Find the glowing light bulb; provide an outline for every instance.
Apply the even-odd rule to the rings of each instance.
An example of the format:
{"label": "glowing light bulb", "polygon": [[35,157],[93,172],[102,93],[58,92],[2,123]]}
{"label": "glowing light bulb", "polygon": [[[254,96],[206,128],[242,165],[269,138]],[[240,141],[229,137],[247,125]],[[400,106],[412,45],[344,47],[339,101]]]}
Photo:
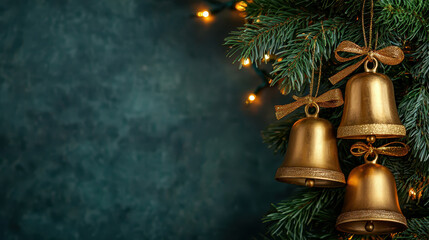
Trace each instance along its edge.
{"label": "glowing light bulb", "polygon": [[210,16],[210,15],[209,11],[205,10],[206,11],[201,11],[197,12],[197,16],[199,17],[203,17],[206,18]]}
{"label": "glowing light bulb", "polygon": [[265,54],[264,57],[265,61],[269,60],[270,59],[270,55],[269,54]]}
{"label": "glowing light bulb", "polygon": [[282,61],[284,59],[282,58],[278,58],[277,61],[278,62]]}
{"label": "glowing light bulb", "polygon": [[250,104],[256,100],[256,95],[252,93],[252,94],[249,95],[246,101],[246,104]]}
{"label": "glowing light bulb", "polygon": [[236,10],[241,11],[241,12],[246,11],[247,3],[244,1],[239,1],[241,2],[237,2],[235,5]]}
{"label": "glowing light bulb", "polygon": [[244,58],[246,59],[242,59],[242,64],[243,66],[247,66],[250,65],[250,59],[248,58]]}
{"label": "glowing light bulb", "polygon": [[416,200],[417,194],[414,188],[410,188],[409,192],[409,196],[414,200],[415,198]]}

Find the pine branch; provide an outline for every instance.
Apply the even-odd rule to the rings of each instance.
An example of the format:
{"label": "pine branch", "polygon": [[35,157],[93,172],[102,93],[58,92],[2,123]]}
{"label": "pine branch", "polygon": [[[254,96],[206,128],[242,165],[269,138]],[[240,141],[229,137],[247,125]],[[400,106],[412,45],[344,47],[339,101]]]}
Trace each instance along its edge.
{"label": "pine branch", "polygon": [[420,239],[424,240],[425,239],[429,239],[429,217],[424,217],[426,218],[416,218],[409,220],[408,221],[408,229],[405,231],[399,234],[395,235],[394,239]]}
{"label": "pine branch", "polygon": [[[429,176],[425,173],[420,166],[416,166],[415,161],[412,157],[407,159],[387,157],[380,163],[388,168],[393,174],[395,178],[399,201],[403,212],[407,218],[412,218],[429,216],[429,209],[427,208],[429,201],[429,185]],[[417,194],[415,199],[411,195],[410,197],[409,191],[412,187]]]}
{"label": "pine branch", "polygon": [[384,25],[386,29],[390,29],[395,31],[390,31],[405,40],[410,40],[417,39],[421,41],[426,41],[429,37],[429,28],[428,13],[429,5],[428,1],[414,0],[381,0],[376,2],[376,7],[381,8],[381,10],[377,16],[375,23],[377,25]]}
{"label": "pine branch", "polygon": [[429,163],[429,89],[424,86],[416,87],[406,95],[399,105],[399,111],[400,117],[403,123],[407,130],[408,142],[411,147],[412,151],[412,155],[416,158],[417,161]]}
{"label": "pine branch", "polygon": [[267,16],[263,15],[251,18],[253,24],[245,24],[245,26],[236,31],[232,32],[225,40],[225,44],[232,46],[227,56],[237,55],[234,61],[235,62],[248,57],[252,62],[257,63],[261,62],[265,53],[274,53],[289,39],[293,38],[297,29],[301,28],[308,22],[310,15],[291,8],[280,11],[275,15],[271,15]]}
{"label": "pine branch", "polygon": [[256,17],[260,15],[277,15],[278,10],[279,11],[287,11],[288,8],[291,8],[295,1],[289,0],[280,0],[276,1],[268,0],[254,0],[253,2],[249,3],[247,9],[246,7],[246,12],[248,17]]}
{"label": "pine branch", "polygon": [[[276,205],[272,204],[274,211],[263,218],[263,222],[268,224],[268,234],[274,237],[279,237],[287,239],[306,239],[306,236],[315,234],[317,234],[311,231],[320,231],[320,229],[313,229],[309,227],[313,224],[318,224],[314,221],[320,221],[322,217],[329,219],[329,228],[327,228],[331,237],[335,232],[335,220],[337,212],[329,212],[328,215],[326,211],[337,209],[339,204],[341,204],[343,189],[310,189],[312,190],[303,191],[297,194],[296,193],[296,198],[286,201],[284,201]],[[327,226],[328,222],[325,222],[325,226]]]}
{"label": "pine branch", "polygon": [[277,1],[269,0],[253,0],[253,3],[249,4],[246,10],[247,15],[252,17],[262,15],[275,15],[277,11],[281,11],[287,8],[291,8],[303,10],[307,11],[311,10],[314,15],[324,15],[329,18],[334,17],[341,17],[350,18],[354,19],[359,12],[362,6],[360,1],[350,0],[338,0],[334,1],[330,0],[275,0]]}
{"label": "pine branch", "polygon": [[416,63],[411,70],[412,75],[422,83],[429,83],[429,39],[427,39],[426,42],[421,43],[421,44],[412,55],[413,58],[416,59]]}
{"label": "pine branch", "polygon": [[309,83],[311,79],[312,60],[313,48],[315,61],[314,64],[314,68],[316,68],[320,58],[329,59],[334,49],[340,41],[344,24],[343,20],[338,18],[334,19],[330,19],[312,24],[297,31],[297,37],[288,41],[278,54],[282,61],[274,63],[273,68],[272,75],[274,75],[273,84],[277,83],[288,92],[292,90],[301,91],[305,83]]}

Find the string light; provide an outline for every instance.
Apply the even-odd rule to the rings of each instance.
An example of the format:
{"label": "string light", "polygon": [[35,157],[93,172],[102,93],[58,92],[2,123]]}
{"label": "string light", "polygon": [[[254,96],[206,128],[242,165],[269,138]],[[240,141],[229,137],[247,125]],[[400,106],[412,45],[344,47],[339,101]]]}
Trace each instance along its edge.
{"label": "string light", "polygon": [[203,17],[206,18],[210,16],[210,12],[206,10],[202,11],[197,12],[197,16],[199,17]]}
{"label": "string light", "polygon": [[256,97],[254,94],[250,94],[248,98],[250,102],[251,101],[253,101],[257,98]]}
{"label": "string light", "polygon": [[417,197],[417,193],[414,188],[410,188],[409,191],[409,195],[414,201]]}
{"label": "string light", "polygon": [[270,55],[269,54],[265,54],[264,57],[265,61],[268,61],[270,59]]}
{"label": "string light", "polygon": [[241,2],[237,2],[235,5],[236,10],[241,11],[241,12],[246,11],[247,3],[244,1],[239,1]]}
{"label": "string light", "polygon": [[282,58],[278,58],[277,61],[278,62],[282,61],[284,59]]}
{"label": "string light", "polygon": [[245,66],[249,66],[250,64],[251,63],[249,58],[246,58],[242,59],[242,65]]}
{"label": "string light", "polygon": [[254,102],[256,99],[256,95],[252,93],[252,94],[249,95],[247,101],[246,99],[246,104],[250,104]]}
{"label": "string light", "polygon": [[[246,15],[246,11],[248,4],[253,3],[253,0],[230,0],[222,3],[214,8],[210,9],[205,9],[196,12],[194,16],[201,18],[206,22],[212,21],[214,16],[225,9],[229,9],[233,10],[235,8],[240,16],[245,17]],[[253,66],[250,58],[242,58],[240,61],[242,66],[247,67],[252,66],[252,67],[258,75],[262,78],[263,82],[259,85],[253,93],[249,94],[246,100],[246,104],[251,104],[255,102],[259,102],[256,96],[258,92],[267,87],[269,87],[272,82],[272,78],[269,73],[264,70],[259,69],[254,63]],[[276,59],[277,56],[267,53],[262,58],[266,63],[271,59]],[[256,22],[261,22],[257,17]],[[229,47],[232,48],[232,46]]]}
{"label": "string light", "polygon": [[424,176],[423,181],[419,182],[418,187],[415,188],[411,187],[408,192],[409,196],[412,200],[414,200],[418,199],[419,202],[423,194],[424,189],[429,185],[429,180],[428,182]]}

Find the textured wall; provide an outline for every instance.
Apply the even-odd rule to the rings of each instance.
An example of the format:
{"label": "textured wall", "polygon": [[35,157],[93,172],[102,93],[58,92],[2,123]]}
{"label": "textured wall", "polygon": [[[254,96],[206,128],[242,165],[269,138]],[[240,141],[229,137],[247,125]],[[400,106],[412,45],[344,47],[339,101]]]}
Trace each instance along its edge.
{"label": "textured wall", "polygon": [[239,71],[225,56],[225,47],[220,44],[228,32],[241,23],[241,19],[234,13],[224,12],[210,24],[189,18],[188,14],[199,7],[199,1],[151,0],[59,0],[4,1],[0,3],[0,182],[0,239],[65,239],[249,239],[261,230],[260,218],[269,208],[269,204],[285,197],[289,188],[273,180],[274,172],[281,162],[281,156],[276,157],[261,143],[260,132],[273,118],[272,106],[280,99],[273,99],[274,91],[265,91],[264,103],[247,108],[242,105],[243,98],[260,80],[248,70]]}

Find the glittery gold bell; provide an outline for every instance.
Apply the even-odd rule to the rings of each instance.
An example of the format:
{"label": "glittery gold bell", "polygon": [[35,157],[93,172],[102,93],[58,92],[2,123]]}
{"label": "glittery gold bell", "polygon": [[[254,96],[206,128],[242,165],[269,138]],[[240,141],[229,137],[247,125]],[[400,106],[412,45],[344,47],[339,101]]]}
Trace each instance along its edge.
{"label": "glittery gold bell", "polygon": [[348,178],[345,197],[342,212],[337,219],[336,228],[340,231],[356,234],[368,235],[371,234],[383,234],[404,231],[407,227],[406,219],[402,213],[399,205],[395,181],[393,174],[385,167],[376,163],[378,155],[376,155],[374,160],[368,162],[365,158],[366,163],[355,168],[351,172]]}
{"label": "glittery gold bell", "polygon": [[[345,185],[345,177],[341,170],[338,159],[338,155],[336,141],[331,123],[324,119],[318,117],[319,106],[314,102],[306,106],[305,110],[307,117],[299,120],[292,126],[285,158],[283,163],[276,172],[275,179],[282,182],[300,185],[305,185],[309,187],[339,187]],[[309,114],[308,109],[312,104],[316,109],[315,114]]]}
{"label": "glittery gold bell", "polygon": [[337,134],[337,138],[358,139],[364,139],[370,135],[380,138],[394,138],[406,136],[406,131],[399,118],[396,106],[392,81],[386,75],[375,72],[379,63],[374,59],[374,67],[370,70],[367,65],[368,61],[365,62],[365,72],[353,76],[347,83],[345,93],[345,98],[344,109],[341,122],[338,129]]}

